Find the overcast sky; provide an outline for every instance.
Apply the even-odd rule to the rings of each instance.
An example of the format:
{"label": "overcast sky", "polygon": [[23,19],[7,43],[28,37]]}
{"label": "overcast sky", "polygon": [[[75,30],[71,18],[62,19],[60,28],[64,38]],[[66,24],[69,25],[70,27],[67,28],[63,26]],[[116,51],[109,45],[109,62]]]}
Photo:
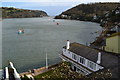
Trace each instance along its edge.
{"label": "overcast sky", "polygon": [[47,12],[48,15],[53,16],[57,15],[64,11],[73,7],[79,4],[85,3],[89,3],[93,2],[91,3],[96,2],[119,2],[120,0],[2,0],[2,6],[7,7],[12,7],[24,9],[40,10],[42,10],[46,12]]}
{"label": "overcast sky", "polygon": [[120,0],[2,0],[2,2],[64,2],[62,1],[67,2],[118,2]]}

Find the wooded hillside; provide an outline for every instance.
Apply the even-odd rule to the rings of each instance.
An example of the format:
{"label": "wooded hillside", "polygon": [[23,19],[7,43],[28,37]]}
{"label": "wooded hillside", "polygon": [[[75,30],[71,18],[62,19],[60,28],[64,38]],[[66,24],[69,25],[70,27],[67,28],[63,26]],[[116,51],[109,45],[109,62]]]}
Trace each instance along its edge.
{"label": "wooded hillside", "polygon": [[103,16],[104,18],[104,16],[107,12],[111,11],[117,7],[120,6],[120,3],[90,3],[88,4],[81,4],[70,9],[64,12],[63,12],[59,15],[54,18],[57,19],[71,19],[85,21],[91,21],[100,22],[100,20]]}
{"label": "wooded hillside", "polygon": [[19,9],[11,7],[4,7],[0,8],[2,9],[2,18],[24,18],[37,17],[48,16],[46,12],[39,10],[31,10],[23,9]]}

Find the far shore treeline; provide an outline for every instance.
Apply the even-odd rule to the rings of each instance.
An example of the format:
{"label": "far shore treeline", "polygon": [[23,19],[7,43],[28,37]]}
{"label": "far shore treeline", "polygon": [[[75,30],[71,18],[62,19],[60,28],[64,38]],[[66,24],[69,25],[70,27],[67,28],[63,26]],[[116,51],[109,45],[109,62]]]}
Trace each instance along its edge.
{"label": "far shore treeline", "polygon": [[31,10],[23,9],[19,9],[11,7],[0,7],[0,8],[2,11],[2,18],[26,18],[39,17],[48,16],[46,12],[39,10]]}

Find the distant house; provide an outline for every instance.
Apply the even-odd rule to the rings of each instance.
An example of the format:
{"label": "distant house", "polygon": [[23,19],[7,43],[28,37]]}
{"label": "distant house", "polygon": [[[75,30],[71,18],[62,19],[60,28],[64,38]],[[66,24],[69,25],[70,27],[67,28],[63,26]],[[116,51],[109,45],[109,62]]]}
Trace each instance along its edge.
{"label": "distant house", "polygon": [[94,14],[93,19],[96,20],[97,18],[96,14],[95,16]]}
{"label": "distant house", "polygon": [[117,7],[115,11],[115,14],[120,14],[120,7]]}
{"label": "distant house", "polygon": [[105,51],[117,53],[120,53],[120,44],[119,46],[120,42],[120,32],[116,32],[118,33],[115,33],[111,35],[106,38],[106,42]]}
{"label": "distant house", "polygon": [[115,14],[119,14],[120,12],[119,10],[116,10]]}
{"label": "distant house", "polygon": [[61,15],[63,19],[64,18],[67,18],[69,16],[65,15]]}
{"label": "distant house", "polygon": [[112,28],[111,27],[111,31],[120,32],[120,25],[119,24],[117,25]]}
{"label": "distant house", "polygon": [[62,14],[61,16],[62,17],[60,18],[71,19],[71,16],[66,15]]}
{"label": "distant house", "polygon": [[63,47],[62,54],[60,54],[60,56],[62,59],[62,60],[70,62],[72,65],[71,64],[72,69],[84,75],[89,75],[98,71],[106,69],[110,69],[111,71],[112,77],[117,78],[119,78],[119,73],[118,71],[119,67],[118,62],[119,64],[119,58],[120,54],[118,57],[118,54],[114,54],[107,52],[91,48],[87,46],[85,46],[81,44],[75,42],[73,43],[69,43],[71,42],[67,41],[67,45]]}

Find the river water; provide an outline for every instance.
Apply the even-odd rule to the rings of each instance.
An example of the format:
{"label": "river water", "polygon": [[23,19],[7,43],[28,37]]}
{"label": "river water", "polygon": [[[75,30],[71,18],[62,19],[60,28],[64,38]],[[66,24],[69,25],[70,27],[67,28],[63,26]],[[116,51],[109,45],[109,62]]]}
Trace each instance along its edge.
{"label": "river water", "polygon": [[[45,66],[45,51],[47,48],[48,59],[48,63],[49,65],[54,64],[61,61],[61,60],[59,57],[59,53],[63,52],[62,51],[62,47],[66,45],[66,40],[70,40],[72,42],[77,42],[82,44],[86,44],[86,41],[89,45],[89,43],[94,41],[95,39],[99,34],[94,33],[94,32],[99,31],[101,31],[101,27],[97,23],[87,22],[72,20],[59,20],[61,19],[54,20],[53,17],[45,17],[41,18],[18,18],[4,19],[2,22],[2,61],[3,67],[8,66],[8,62],[11,61],[13,62],[19,73],[20,72],[27,71],[30,69],[41,67]],[[20,35],[16,34],[19,29],[24,29],[25,33]],[[59,25],[55,24],[58,23],[59,23]],[[93,33],[95,34],[90,34]]]}

